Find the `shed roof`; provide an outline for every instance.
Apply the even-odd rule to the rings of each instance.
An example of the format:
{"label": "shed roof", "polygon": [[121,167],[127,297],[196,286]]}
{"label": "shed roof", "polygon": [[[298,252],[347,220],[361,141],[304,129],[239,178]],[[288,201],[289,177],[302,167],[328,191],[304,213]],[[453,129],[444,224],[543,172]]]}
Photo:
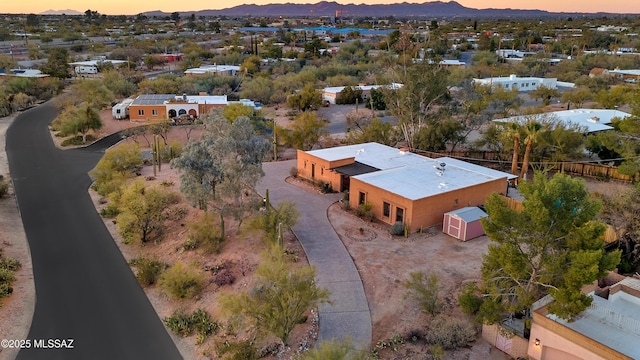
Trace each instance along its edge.
{"label": "shed roof", "polygon": [[445,215],[452,215],[457,217],[463,220],[464,222],[469,223],[480,219],[488,216],[484,211],[477,207],[465,207],[460,209],[455,210],[445,213]]}

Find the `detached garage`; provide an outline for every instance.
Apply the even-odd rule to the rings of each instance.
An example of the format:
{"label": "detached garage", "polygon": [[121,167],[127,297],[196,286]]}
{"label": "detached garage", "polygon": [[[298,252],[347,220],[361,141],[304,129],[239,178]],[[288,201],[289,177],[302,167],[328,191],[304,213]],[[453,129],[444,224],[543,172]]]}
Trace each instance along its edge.
{"label": "detached garage", "polygon": [[477,207],[465,207],[460,209],[445,213],[443,223],[443,232],[460,240],[466,241],[485,234],[481,224],[480,219],[488,216],[484,211]]}

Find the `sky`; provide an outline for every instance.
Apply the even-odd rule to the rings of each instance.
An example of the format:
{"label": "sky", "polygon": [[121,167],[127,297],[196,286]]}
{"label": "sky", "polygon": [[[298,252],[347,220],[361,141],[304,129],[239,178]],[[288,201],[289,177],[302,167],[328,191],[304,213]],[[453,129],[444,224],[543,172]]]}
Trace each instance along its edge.
{"label": "sky", "polygon": [[[160,10],[166,12],[185,11],[192,11],[227,8],[248,3],[253,3],[261,5],[271,3],[316,3],[320,1],[298,0],[255,0],[251,2],[240,0],[213,1],[209,0],[192,0],[183,2],[172,0],[114,0],[95,2],[88,2],[84,0],[39,0],[17,1],[3,0],[0,6],[0,13],[33,13],[37,14],[49,10],[64,10],[69,9],[83,12],[89,9],[101,14],[114,15],[133,15],[147,11]],[[636,0],[540,0],[536,1],[526,0],[457,0],[461,5],[471,8],[501,8],[524,9],[537,9],[555,12],[583,12],[587,13],[602,12],[633,14],[640,14],[640,1]],[[402,2],[402,0],[395,1],[385,0],[370,0],[363,3],[370,4],[378,4]],[[336,0],[344,4],[353,3],[359,4],[364,2]],[[421,3],[427,0],[407,0],[407,2]]]}

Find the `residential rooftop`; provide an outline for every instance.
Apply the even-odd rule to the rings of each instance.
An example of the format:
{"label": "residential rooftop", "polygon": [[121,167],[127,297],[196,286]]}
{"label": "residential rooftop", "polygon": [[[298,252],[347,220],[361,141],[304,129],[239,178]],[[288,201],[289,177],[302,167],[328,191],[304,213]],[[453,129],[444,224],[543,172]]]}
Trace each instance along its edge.
{"label": "residential rooftop", "polygon": [[380,170],[354,176],[353,178],[394,193],[410,200],[416,200],[435,195],[476,185],[502,178],[505,178],[505,189],[507,180],[515,177],[511,174],[487,168],[447,157],[433,159],[377,143],[366,143],[311,151],[307,153],[328,161],[335,161],[352,157],[357,162]]}
{"label": "residential rooftop", "polygon": [[592,305],[571,322],[562,319],[552,314],[547,315],[548,318],[590,338],[610,348],[635,359],[640,359],[640,296],[640,280],[628,277],[611,287],[608,299],[603,298],[592,293],[589,294],[593,299]]}
{"label": "residential rooftop", "polygon": [[624,118],[631,115],[616,109],[587,109],[581,108],[579,109],[558,111],[533,115],[525,115],[493,120],[497,122],[512,122],[525,123],[531,119],[539,119],[539,121],[558,121],[566,123],[568,125],[576,125],[585,128],[585,133],[589,133],[614,129],[607,124],[611,124],[613,118]]}

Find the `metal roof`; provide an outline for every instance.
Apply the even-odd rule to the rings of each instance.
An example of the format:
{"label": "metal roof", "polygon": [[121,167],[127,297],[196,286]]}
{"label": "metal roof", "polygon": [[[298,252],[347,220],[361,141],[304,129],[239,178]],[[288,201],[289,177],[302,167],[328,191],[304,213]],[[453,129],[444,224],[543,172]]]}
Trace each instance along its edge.
{"label": "metal roof", "polygon": [[577,125],[586,129],[586,133],[594,132],[613,129],[614,128],[606,124],[611,124],[613,117],[624,118],[632,115],[615,109],[582,109],[567,110],[523,116],[517,116],[506,118],[493,120],[497,122],[512,122],[525,123],[529,120],[548,121],[559,121],[569,125]]}
{"label": "metal roof", "polygon": [[445,213],[445,215],[452,215],[457,217],[463,220],[464,222],[469,223],[480,219],[489,216],[483,211],[477,207],[465,207],[460,209],[455,210]]}
{"label": "metal roof", "polygon": [[361,163],[356,161],[352,164],[342,166],[331,169],[337,172],[349,176],[354,176],[372,172],[379,171],[380,169]]}
{"label": "metal roof", "polygon": [[510,174],[446,157],[433,159],[377,143],[365,143],[361,144],[309,151],[309,154],[328,161],[333,161],[350,158],[354,158],[358,162],[381,170],[379,171],[353,176],[353,178],[393,193],[411,200],[415,200],[504,178],[506,187],[506,180],[515,177]]}

